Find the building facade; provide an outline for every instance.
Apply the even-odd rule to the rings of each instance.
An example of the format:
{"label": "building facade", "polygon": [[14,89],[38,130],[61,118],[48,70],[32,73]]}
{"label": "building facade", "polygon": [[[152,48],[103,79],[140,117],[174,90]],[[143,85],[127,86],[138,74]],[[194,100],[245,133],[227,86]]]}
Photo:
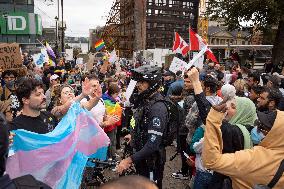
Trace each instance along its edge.
{"label": "building facade", "polygon": [[22,49],[29,49],[38,44],[38,39],[42,34],[42,24],[40,15],[34,13],[34,0],[0,0],[0,42],[7,43],[17,42],[21,45]]}
{"label": "building facade", "polygon": [[208,41],[209,45],[250,45],[251,43],[251,36],[252,36],[249,32],[245,31],[240,31],[236,30],[232,31],[228,31],[226,27],[216,26],[209,26],[208,29]]}
{"label": "building facade", "polygon": [[119,50],[121,57],[132,58],[133,52],[148,49],[153,49],[157,48],[170,49],[172,48],[174,37],[174,32],[178,32],[187,42],[189,37],[188,29],[190,25],[195,30],[197,30],[199,0],[143,0],[139,1],[133,0],[116,0],[112,7],[107,20],[102,37],[105,41],[107,46],[110,50],[114,48]]}

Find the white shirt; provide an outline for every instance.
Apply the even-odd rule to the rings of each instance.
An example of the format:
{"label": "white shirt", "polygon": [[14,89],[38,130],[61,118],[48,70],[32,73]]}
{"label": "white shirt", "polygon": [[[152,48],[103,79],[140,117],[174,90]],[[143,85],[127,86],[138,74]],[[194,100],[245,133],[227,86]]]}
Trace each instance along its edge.
{"label": "white shirt", "polygon": [[[103,119],[105,115],[106,110],[105,105],[103,99],[100,99],[96,106],[93,107],[90,111],[92,114],[94,118],[98,123],[99,124],[101,124],[103,121]],[[81,100],[81,103],[83,103],[87,102],[87,99],[85,98]]]}

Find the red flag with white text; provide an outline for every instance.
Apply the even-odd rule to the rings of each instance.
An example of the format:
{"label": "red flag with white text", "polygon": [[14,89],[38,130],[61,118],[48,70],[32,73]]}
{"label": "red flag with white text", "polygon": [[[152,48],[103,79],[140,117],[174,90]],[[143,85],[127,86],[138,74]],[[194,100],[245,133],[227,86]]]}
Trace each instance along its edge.
{"label": "red flag with white text", "polygon": [[205,47],[207,48],[206,52],[205,52],[207,56],[207,58],[211,60],[216,63],[218,63],[218,62],[212,51],[207,47],[205,46],[209,46],[208,45],[204,39],[196,33],[190,28],[189,27],[190,39],[190,50],[193,51],[199,51],[203,49]]}

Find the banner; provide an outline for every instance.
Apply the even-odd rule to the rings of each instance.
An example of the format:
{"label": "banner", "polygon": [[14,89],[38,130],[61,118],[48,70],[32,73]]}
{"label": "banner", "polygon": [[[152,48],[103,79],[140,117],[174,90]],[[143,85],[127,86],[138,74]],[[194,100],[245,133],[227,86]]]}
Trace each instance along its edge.
{"label": "banner", "polygon": [[176,57],[175,56],[170,66],[169,70],[173,72],[174,73],[176,73],[178,71],[182,71],[183,74],[184,72],[185,71],[187,67],[187,63],[185,61],[181,60]]}
{"label": "banner", "polygon": [[22,129],[13,131],[15,134],[12,149],[14,150],[14,154],[8,157],[6,169],[11,178],[19,177],[27,174],[31,174],[37,179],[47,184],[54,189],[75,189],[80,187],[84,169],[86,165],[88,158],[93,158],[102,160],[106,160],[107,148],[109,144],[109,139],[103,130],[94,119],[92,115],[86,110],[81,107],[79,102],[77,102],[72,104],[72,105],[67,113],[52,132],[45,134],[39,134],[23,130]]}
{"label": "banner", "polygon": [[10,44],[6,43],[0,43],[0,68],[3,70],[12,69],[16,69],[22,67],[22,58],[20,50],[19,44],[15,43]]}

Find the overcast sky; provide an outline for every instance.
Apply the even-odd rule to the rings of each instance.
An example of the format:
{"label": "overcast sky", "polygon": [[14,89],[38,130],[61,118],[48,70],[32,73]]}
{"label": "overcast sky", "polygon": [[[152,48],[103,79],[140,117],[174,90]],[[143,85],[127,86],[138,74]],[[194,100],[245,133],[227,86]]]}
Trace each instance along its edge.
{"label": "overcast sky", "polygon": [[[114,0],[64,0],[64,20],[66,20],[67,28],[66,35],[71,36],[80,37],[78,36],[89,37],[89,29],[95,28],[97,26],[104,26],[107,17],[112,4]],[[54,3],[49,3],[44,0],[35,0],[35,12],[41,15],[43,22],[43,27],[55,26],[55,16],[57,16],[57,0],[54,0]],[[61,20],[61,15],[60,18]]]}

